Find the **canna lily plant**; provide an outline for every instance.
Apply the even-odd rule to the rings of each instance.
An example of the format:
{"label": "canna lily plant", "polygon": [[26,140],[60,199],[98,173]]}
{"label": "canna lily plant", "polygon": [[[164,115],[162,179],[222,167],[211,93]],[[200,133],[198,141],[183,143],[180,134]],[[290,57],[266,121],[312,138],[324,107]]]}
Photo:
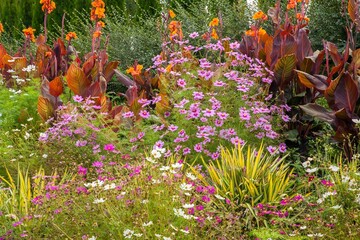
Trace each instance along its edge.
{"label": "canna lily plant", "polygon": [[334,139],[343,144],[346,156],[350,160],[353,154],[352,144],[358,145],[359,139],[359,130],[355,126],[355,122],[358,121],[360,114],[360,107],[358,103],[360,95],[359,83],[360,77],[360,49],[355,49],[356,41],[352,31],[359,32],[360,14],[359,15],[360,2],[355,0],[348,0],[348,13],[352,21],[350,25],[347,29],[348,35],[348,40],[344,52],[340,53],[336,45],[330,42],[324,42],[324,50],[326,57],[326,69],[327,75],[312,74],[298,70],[296,72],[301,83],[311,91],[326,99],[328,107],[326,108],[313,102],[307,104],[299,107],[307,114],[330,124],[335,131]]}

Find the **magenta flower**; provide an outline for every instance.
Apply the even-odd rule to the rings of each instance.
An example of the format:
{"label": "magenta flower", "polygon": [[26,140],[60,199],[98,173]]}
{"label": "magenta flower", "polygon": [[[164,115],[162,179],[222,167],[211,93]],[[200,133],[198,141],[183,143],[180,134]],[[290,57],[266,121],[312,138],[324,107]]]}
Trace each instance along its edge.
{"label": "magenta flower", "polygon": [[210,197],[206,195],[202,197],[202,201],[206,202],[207,203],[211,201]]}
{"label": "magenta flower", "polygon": [[113,152],[115,150],[115,146],[112,144],[107,144],[104,146],[104,150],[106,151]]}
{"label": "magenta flower", "polygon": [[326,180],[322,180],[320,181],[322,185],[329,187],[334,186],[334,183],[330,182],[332,181]]}
{"label": "magenta flower", "polygon": [[85,176],[87,173],[87,168],[84,167],[80,165],[79,167],[78,165],[78,174],[81,175]]}

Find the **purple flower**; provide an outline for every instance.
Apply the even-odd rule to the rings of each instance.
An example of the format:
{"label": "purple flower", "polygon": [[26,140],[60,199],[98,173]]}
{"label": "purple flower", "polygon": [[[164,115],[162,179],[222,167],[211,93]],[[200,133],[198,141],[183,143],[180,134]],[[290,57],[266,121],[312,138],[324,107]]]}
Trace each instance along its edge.
{"label": "purple flower", "polygon": [[74,101],[79,103],[83,101],[84,100],[83,97],[79,96],[80,95],[77,95],[73,96],[73,99]]}
{"label": "purple flower", "polygon": [[77,140],[75,144],[76,147],[83,147],[87,145],[87,141],[86,140],[80,141],[82,140]]}
{"label": "purple flower", "polygon": [[98,168],[104,167],[102,166],[104,165],[103,162],[99,161],[94,161],[96,162],[93,162],[92,166]]}
{"label": "purple flower", "polygon": [[199,33],[198,32],[194,32],[190,34],[189,37],[193,39],[198,37],[199,35]]}
{"label": "purple flower", "polygon": [[145,110],[141,110],[139,114],[139,116],[146,119],[150,117],[150,113],[149,112]]}
{"label": "purple flower", "polygon": [[125,118],[130,118],[134,116],[134,113],[131,111],[129,111],[124,113],[121,115]]}

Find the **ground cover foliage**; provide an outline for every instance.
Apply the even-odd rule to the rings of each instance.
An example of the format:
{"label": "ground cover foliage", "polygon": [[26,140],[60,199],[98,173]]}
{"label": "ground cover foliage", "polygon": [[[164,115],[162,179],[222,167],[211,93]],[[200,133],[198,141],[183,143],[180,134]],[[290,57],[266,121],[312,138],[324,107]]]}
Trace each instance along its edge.
{"label": "ground cover foliage", "polygon": [[316,50],[309,36],[308,0],[276,1],[275,5],[267,5],[267,13],[260,10],[252,14],[239,2],[201,1],[181,4],[161,2],[159,15],[146,20],[136,17],[137,24],[118,14],[121,9],[110,7],[101,0],[88,1],[90,12],[77,12],[77,21],[57,25],[55,33],[49,32],[49,17],[57,7],[53,0],[41,0],[40,7],[45,17],[42,31],[26,27],[17,48],[7,48],[13,41],[0,25],[0,69],[1,73],[0,100],[0,201],[0,239],[288,239],[360,239],[360,220],[359,123],[359,53],[356,34],[360,31],[359,1],[349,0],[338,10],[346,19],[344,44],[340,46],[328,41],[323,42],[324,49]]}

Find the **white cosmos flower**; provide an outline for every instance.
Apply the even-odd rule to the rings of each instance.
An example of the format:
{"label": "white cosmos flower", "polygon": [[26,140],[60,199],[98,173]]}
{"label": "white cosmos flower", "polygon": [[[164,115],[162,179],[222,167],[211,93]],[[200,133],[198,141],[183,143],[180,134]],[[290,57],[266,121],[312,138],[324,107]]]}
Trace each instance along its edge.
{"label": "white cosmos flower", "polygon": [[313,173],[317,171],[319,169],[317,168],[314,168],[310,169],[306,169],[306,172],[309,173]]}
{"label": "white cosmos flower", "polygon": [[306,161],[302,163],[302,166],[305,168],[310,167],[311,164],[310,161]]}
{"label": "white cosmos flower", "polygon": [[98,239],[94,236],[92,236],[92,237],[87,240],[94,240]]}
{"label": "white cosmos flower", "polygon": [[154,222],[150,221],[147,223],[143,223],[142,226],[146,227],[154,224],[152,223]]}
{"label": "white cosmos flower", "polygon": [[182,183],[180,186],[181,189],[185,191],[189,191],[192,190],[193,186],[190,184]]}
{"label": "white cosmos flower", "polygon": [[129,229],[125,229],[127,230],[124,230],[123,235],[124,237],[129,239],[130,238],[134,235],[134,231]]}
{"label": "white cosmos flower", "polygon": [[332,165],[328,168],[332,171],[335,172],[339,171],[339,167]]}
{"label": "white cosmos flower", "polygon": [[176,164],[172,164],[172,168],[181,168],[182,166],[182,164],[180,163],[174,163]]}
{"label": "white cosmos flower", "polygon": [[187,209],[195,207],[194,206],[194,204],[185,204],[184,203],[183,208]]}
{"label": "white cosmos flower", "polygon": [[196,176],[195,176],[191,173],[187,173],[186,176],[187,177],[191,180],[193,181],[197,179]]}
{"label": "white cosmos flower", "polygon": [[162,171],[166,171],[170,170],[170,167],[168,166],[163,166],[158,170]]}
{"label": "white cosmos flower", "polygon": [[105,199],[101,198],[99,199],[95,199],[93,203],[95,204],[104,203],[105,201]]}
{"label": "white cosmos flower", "polygon": [[217,194],[215,194],[215,197],[220,200],[225,200],[225,198]]}

